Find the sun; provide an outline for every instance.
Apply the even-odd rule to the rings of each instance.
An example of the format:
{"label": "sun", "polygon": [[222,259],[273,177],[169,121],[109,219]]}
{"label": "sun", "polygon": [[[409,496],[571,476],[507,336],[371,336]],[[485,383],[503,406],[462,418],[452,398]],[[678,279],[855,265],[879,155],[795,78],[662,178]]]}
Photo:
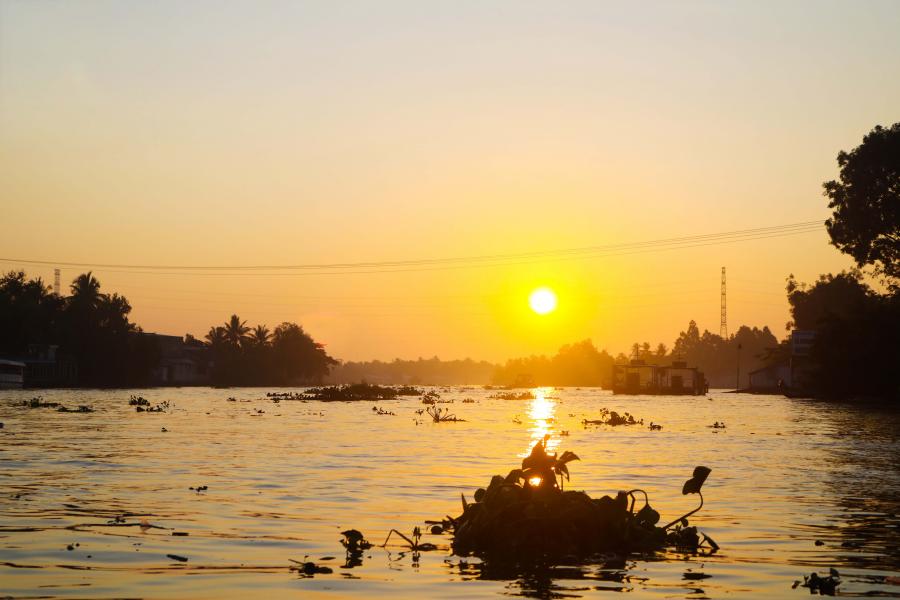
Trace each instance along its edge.
{"label": "sun", "polygon": [[529,297],[529,305],[534,312],[542,315],[547,314],[555,310],[557,305],[557,298],[555,293],[551,289],[544,287],[533,290]]}

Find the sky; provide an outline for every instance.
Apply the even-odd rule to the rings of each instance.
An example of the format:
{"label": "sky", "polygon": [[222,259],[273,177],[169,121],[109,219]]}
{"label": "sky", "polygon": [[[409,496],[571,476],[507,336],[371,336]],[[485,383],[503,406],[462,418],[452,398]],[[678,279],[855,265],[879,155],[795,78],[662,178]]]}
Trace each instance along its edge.
{"label": "sky", "polygon": [[[820,184],[837,176],[836,154],[855,147],[873,126],[900,121],[900,2],[371,2],[161,1],[153,2],[0,0],[0,269],[21,268],[52,283],[54,267],[21,261],[126,265],[217,266],[355,263],[527,253],[716,233],[825,219],[830,215]],[[615,354],[635,341],[671,344],[691,319],[718,333],[721,266],[728,268],[728,325],[769,326],[780,338],[790,317],[783,287],[789,273],[807,281],[853,264],[829,244],[824,229],[797,235],[662,251],[371,273],[350,269],[316,273],[191,271],[93,268],[105,291],[122,293],[132,302],[132,318],[147,331],[201,336],[236,312],[251,325],[297,321],[335,357],[346,360],[430,357],[498,360],[555,351],[560,345],[588,338]],[[528,309],[528,293],[543,285],[558,293],[558,310],[541,317]],[[62,266],[63,285],[88,267]]]}

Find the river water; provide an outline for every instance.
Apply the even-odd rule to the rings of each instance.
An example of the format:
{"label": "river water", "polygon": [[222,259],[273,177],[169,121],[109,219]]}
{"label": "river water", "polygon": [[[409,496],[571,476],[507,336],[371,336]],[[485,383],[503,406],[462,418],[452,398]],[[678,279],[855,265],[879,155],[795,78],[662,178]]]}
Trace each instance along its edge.
{"label": "river water", "polygon": [[[791,584],[811,572],[840,571],[840,595],[900,596],[900,419],[896,410],[714,392],[707,397],[614,396],[599,389],[537,389],[532,400],[490,400],[488,389],[434,388],[463,422],[435,424],[415,414],[423,405],[417,396],[382,402],[271,402],[264,389],[53,390],[41,392],[44,401],[93,407],[85,414],[19,406],[33,391],[0,391],[0,592],[0,598],[128,598],[319,597],[460,598],[510,596],[549,597],[596,597],[613,590],[647,598],[800,597],[810,593]],[[460,491],[469,498],[495,474],[506,474],[546,434],[552,450],[572,450],[582,459],[570,464],[571,487],[598,496],[640,486],[667,521],[696,507],[697,496],[681,496],[681,487],[697,464],[713,469],[704,487],[705,507],[690,520],[722,547],[710,557],[671,552],[606,563],[563,565],[520,572],[499,571],[475,559],[452,556],[448,536],[424,536],[439,548],[415,558],[398,546],[370,548],[360,564],[346,569],[340,531],[355,527],[379,545],[392,527],[408,534],[416,524],[461,512]],[[599,418],[601,406],[645,419],[644,426],[583,426],[581,420]],[[170,406],[162,413],[138,413],[127,403],[131,392]],[[290,570],[290,559],[332,566],[334,573],[304,577]],[[651,432],[649,421],[663,425]]]}

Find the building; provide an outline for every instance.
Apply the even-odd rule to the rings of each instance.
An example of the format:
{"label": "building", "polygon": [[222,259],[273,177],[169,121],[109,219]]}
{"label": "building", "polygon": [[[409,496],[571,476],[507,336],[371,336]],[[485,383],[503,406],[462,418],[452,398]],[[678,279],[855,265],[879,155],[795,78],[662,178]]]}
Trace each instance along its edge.
{"label": "building", "polygon": [[28,355],[21,360],[26,364],[25,379],[25,386],[30,387],[42,388],[55,387],[72,387],[78,385],[78,366],[76,361],[69,357],[61,356],[58,351],[59,346],[51,344],[29,344],[28,349]]}
{"label": "building", "polygon": [[615,394],[687,395],[704,395],[708,390],[708,385],[704,376],[696,367],[688,367],[684,361],[674,361],[668,366],[651,365],[642,360],[635,359],[626,364],[618,364],[613,366],[613,385],[612,389]]}
{"label": "building", "polygon": [[790,366],[786,365],[772,365],[749,372],[749,387],[747,391],[754,393],[775,393],[784,391],[784,389],[791,387],[792,381],[792,375]]}
{"label": "building", "polygon": [[155,341],[159,350],[159,362],[152,372],[151,381],[153,385],[174,386],[209,385],[211,366],[207,348],[201,343],[188,343],[180,336],[147,333],[143,335],[151,336]]}

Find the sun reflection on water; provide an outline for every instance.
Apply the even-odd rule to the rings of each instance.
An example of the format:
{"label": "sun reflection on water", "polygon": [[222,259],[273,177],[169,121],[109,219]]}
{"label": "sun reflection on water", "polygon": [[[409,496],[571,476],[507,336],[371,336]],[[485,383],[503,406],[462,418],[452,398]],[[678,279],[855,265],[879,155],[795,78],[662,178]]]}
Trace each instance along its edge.
{"label": "sun reflection on water", "polygon": [[549,436],[546,447],[548,453],[554,453],[560,444],[559,436],[553,436],[556,431],[556,420],[555,416],[556,400],[551,394],[555,388],[549,387],[540,387],[531,390],[534,397],[529,406],[528,415],[531,422],[529,430],[531,435],[528,446],[520,456],[524,458],[529,455],[533,446],[539,441]]}

